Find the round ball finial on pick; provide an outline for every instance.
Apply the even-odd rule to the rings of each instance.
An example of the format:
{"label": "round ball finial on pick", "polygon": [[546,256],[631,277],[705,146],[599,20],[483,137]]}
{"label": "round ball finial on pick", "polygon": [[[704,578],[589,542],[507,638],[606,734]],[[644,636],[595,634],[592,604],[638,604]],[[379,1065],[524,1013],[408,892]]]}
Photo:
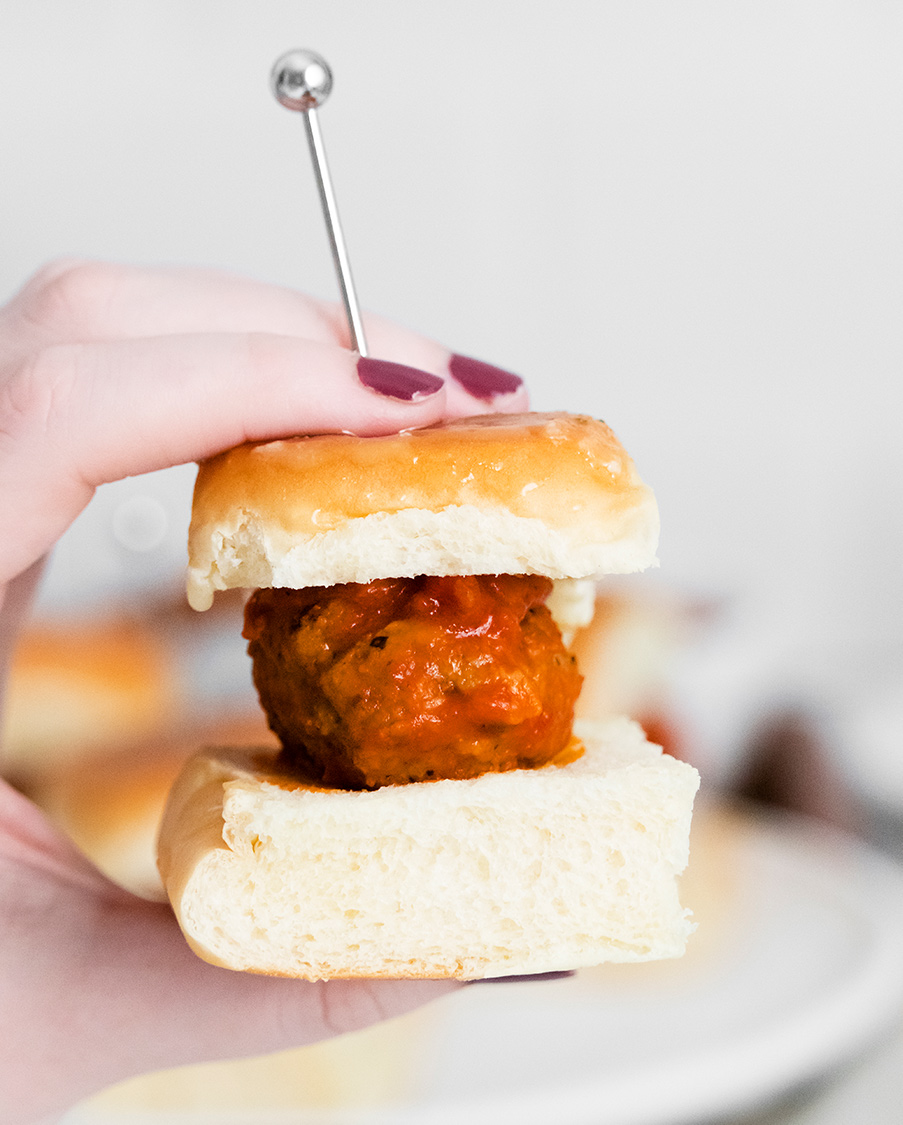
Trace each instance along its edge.
{"label": "round ball finial on pick", "polygon": [[346,250],[316,110],[327,99],[332,87],[332,73],[326,61],[317,53],[307,50],[292,50],[280,57],[271,70],[271,88],[276,98],[283,106],[302,113],[331,249],[347,317],[351,350],[363,357],[367,355],[366,341]]}
{"label": "round ball finial on pick", "polygon": [[271,71],[271,85],[275,98],[286,108],[297,111],[307,111],[319,107],[328,97],[332,87],[332,72],[324,59],[313,51],[298,49],[287,52],[277,60]]}

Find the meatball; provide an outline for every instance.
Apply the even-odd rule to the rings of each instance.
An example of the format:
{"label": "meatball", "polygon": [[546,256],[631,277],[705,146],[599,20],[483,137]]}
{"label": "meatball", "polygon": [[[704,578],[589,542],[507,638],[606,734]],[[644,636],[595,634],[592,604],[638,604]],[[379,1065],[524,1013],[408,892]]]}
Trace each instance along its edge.
{"label": "meatball", "polygon": [[504,575],[397,579],[316,588],[257,590],[247,604],[245,630],[261,703],[289,761],[328,786],[356,789],[444,778],[473,778],[487,772],[543,765],[563,751],[570,741],[574,705],[583,681],[544,602],[552,583],[544,577]]}

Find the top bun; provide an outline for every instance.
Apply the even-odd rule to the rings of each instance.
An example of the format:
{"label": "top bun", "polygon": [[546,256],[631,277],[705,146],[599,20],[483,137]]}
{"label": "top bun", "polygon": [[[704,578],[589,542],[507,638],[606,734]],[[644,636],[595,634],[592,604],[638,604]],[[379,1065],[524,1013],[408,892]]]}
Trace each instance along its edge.
{"label": "top bun", "polygon": [[531,413],[518,415],[484,415],[386,436],[323,435],[241,445],[201,464],[195,488],[189,543],[188,601],[195,609],[209,609],[215,590],[236,587],[301,587],[420,575],[539,574],[558,579],[637,571],[655,563],[659,519],[655,500],[612,431],[604,423],[580,415]]}

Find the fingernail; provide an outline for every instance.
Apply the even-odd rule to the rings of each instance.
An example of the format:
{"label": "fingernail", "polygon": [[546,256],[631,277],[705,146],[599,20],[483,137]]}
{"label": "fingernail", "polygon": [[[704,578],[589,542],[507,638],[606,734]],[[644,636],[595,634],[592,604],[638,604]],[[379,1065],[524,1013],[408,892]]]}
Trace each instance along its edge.
{"label": "fingernail", "polygon": [[513,393],[523,385],[523,380],[517,375],[500,368],[469,357],[456,354],[451,357],[449,367],[450,373],[465,390],[473,396],[489,402],[497,396]]}
{"label": "fingernail", "polygon": [[467,982],[471,984],[502,983],[511,982],[528,982],[564,979],[575,975],[575,970],[568,970],[564,971],[553,971],[542,973],[483,978]]}
{"label": "fingernail", "polygon": [[357,363],[358,376],[362,384],[376,393],[384,396],[406,401],[413,402],[437,393],[444,385],[442,378],[419,369],[396,363],[362,356]]}

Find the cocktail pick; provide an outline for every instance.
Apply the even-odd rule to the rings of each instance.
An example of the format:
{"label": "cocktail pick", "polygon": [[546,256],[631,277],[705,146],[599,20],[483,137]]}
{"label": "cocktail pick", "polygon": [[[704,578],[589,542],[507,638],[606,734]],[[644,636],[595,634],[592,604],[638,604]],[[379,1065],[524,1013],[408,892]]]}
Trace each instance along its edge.
{"label": "cocktail pick", "polygon": [[271,86],[275,97],[284,107],[302,114],[333,257],[348,322],[351,348],[361,356],[367,356],[367,348],[358,304],[318,119],[317,111],[330,94],[333,82],[331,69],[323,58],[312,51],[297,48],[281,56],[271,70]]}

